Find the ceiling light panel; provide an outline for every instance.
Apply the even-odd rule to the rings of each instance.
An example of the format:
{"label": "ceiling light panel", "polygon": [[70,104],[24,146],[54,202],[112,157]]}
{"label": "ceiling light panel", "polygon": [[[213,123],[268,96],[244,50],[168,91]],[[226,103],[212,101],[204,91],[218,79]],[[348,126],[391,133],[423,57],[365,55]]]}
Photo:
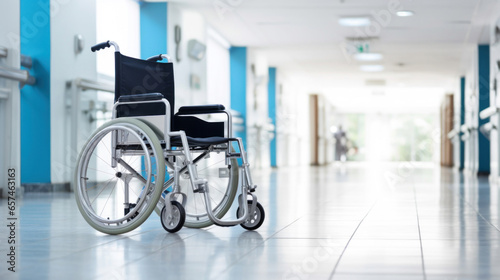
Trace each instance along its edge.
{"label": "ceiling light panel", "polygon": [[414,14],[414,12],[409,10],[401,10],[397,12],[396,11],[396,15],[400,17],[406,17],[413,16]]}
{"label": "ceiling light panel", "polygon": [[358,61],[378,61],[383,59],[383,55],[379,53],[356,53],[354,56],[354,58]]}
{"label": "ceiling light panel", "polygon": [[369,17],[364,16],[362,17],[342,17],[338,19],[339,24],[343,26],[352,27],[369,26],[371,23],[371,21]]}
{"label": "ceiling light panel", "polygon": [[380,72],[384,70],[384,66],[382,65],[361,65],[360,68],[361,71],[366,72]]}

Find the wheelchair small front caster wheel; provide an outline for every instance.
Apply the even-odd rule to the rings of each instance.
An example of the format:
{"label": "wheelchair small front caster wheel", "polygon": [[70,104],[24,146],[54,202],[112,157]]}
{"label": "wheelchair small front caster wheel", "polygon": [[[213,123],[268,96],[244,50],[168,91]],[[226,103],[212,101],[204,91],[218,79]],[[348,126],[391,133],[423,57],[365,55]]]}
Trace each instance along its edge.
{"label": "wheelchair small front caster wheel", "polygon": [[161,221],[163,228],[167,231],[171,233],[174,233],[178,231],[183,227],[185,221],[186,213],[185,215],[185,210],[181,203],[180,203],[176,201],[172,201],[170,204],[171,210],[171,215],[167,216],[166,206],[162,208],[161,215]]}
{"label": "wheelchair small front caster wheel", "polygon": [[[248,230],[253,230],[257,229],[261,226],[264,221],[265,217],[265,213],[264,209],[261,204],[257,202],[255,210],[253,213],[250,213],[249,217],[246,221],[239,225],[245,229]],[[237,213],[237,218],[240,218],[241,214],[240,213],[240,209],[238,206]],[[253,202],[250,199],[247,203],[248,203],[249,210]]]}

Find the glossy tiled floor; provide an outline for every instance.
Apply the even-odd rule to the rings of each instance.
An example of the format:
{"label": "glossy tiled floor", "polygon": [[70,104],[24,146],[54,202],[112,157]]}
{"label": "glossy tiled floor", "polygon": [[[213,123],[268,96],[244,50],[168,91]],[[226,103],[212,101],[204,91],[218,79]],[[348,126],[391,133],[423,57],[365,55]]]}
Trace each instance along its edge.
{"label": "glossy tiled floor", "polygon": [[239,227],[228,228],[212,227],[202,230],[184,228],[177,234],[168,234],[162,228],[158,217],[154,213],[145,224],[135,231],[119,236],[103,235],[88,226],[78,212],[73,195],[68,193],[26,194],[18,201],[20,229],[16,236],[18,244],[16,273],[7,272],[7,239],[6,200],[0,201],[0,254],[0,279],[121,279],[361,279],[500,279],[500,194],[497,186],[490,186],[487,179],[464,176],[447,169],[411,165],[351,164],[346,166],[287,168],[276,170],[254,171],[255,182],[259,184],[258,195],[267,212],[266,221],[258,231],[248,232]]}

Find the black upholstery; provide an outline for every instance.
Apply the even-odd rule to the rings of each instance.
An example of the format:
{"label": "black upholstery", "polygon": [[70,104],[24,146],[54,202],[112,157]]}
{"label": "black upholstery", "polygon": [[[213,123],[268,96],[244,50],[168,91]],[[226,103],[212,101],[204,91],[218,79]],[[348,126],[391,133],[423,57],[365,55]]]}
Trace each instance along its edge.
{"label": "black upholstery", "polygon": [[[229,142],[231,140],[229,138],[219,137],[212,137],[198,138],[190,137],[188,136],[187,138],[189,146],[192,147],[207,147],[211,145],[213,145],[225,143]],[[178,137],[172,137],[171,140],[171,146],[180,146],[182,145],[181,138],[177,136]]]}
{"label": "black upholstery", "polygon": [[[237,141],[237,139],[233,138],[216,137],[198,138],[188,137],[187,136],[187,140],[190,147],[196,147],[205,148],[212,145],[215,145],[229,142],[230,141]],[[142,150],[142,146],[137,144],[130,145],[119,145],[116,147],[120,149],[131,150]],[[176,137],[171,137],[171,147],[180,147],[182,144],[181,138],[178,136],[174,136]],[[161,141],[162,148],[165,148],[165,142]],[[150,145],[147,141],[145,145]]]}
{"label": "black upholstery", "polygon": [[161,100],[163,97],[164,96],[160,93],[144,93],[146,94],[127,95],[123,95],[118,98],[118,101],[121,102],[133,102],[148,101]]}
{"label": "black upholstery", "polygon": [[213,137],[215,136],[220,137],[224,137],[224,122],[207,122],[196,117],[190,116],[180,116],[176,115],[174,118],[174,124],[173,131],[177,131],[181,130],[185,131],[187,136],[196,137]]}
{"label": "black upholstery", "polygon": [[178,111],[177,115],[198,114],[203,114],[220,112],[225,110],[225,107],[221,104],[209,104],[211,105],[206,105],[186,106],[180,107]]}
{"label": "black upholstery", "polygon": [[[160,93],[170,103],[171,111],[171,121],[173,118],[173,109],[175,105],[174,76],[172,63],[161,63],[133,58],[125,56],[118,52],[115,52],[115,102],[121,98],[134,98],[133,96],[149,93]],[[132,117],[144,115],[160,115],[165,114],[165,105],[161,103],[147,103],[145,104],[133,104],[121,105],[117,107],[117,117]]]}

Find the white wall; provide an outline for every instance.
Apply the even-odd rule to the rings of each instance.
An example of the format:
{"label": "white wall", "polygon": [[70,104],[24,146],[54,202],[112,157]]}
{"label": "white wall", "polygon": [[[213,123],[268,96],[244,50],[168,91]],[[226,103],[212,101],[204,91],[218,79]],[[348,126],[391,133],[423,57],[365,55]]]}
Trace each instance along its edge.
{"label": "white wall", "polygon": [[207,104],[223,104],[228,110],[231,106],[230,93],[230,62],[229,43],[214,30],[208,28],[207,47],[206,57],[207,61]]}
{"label": "white wall", "polygon": [[[454,113],[453,117],[454,127],[455,132],[460,131],[461,121],[461,94],[460,77],[457,77],[456,79],[453,99],[454,97]],[[457,133],[456,136],[451,139],[453,146],[453,164],[454,168],[460,168],[460,146],[462,141],[460,138],[461,133]]]}
{"label": "white wall", "polygon": [[[79,0],[65,1],[51,0],[55,4],[59,3],[59,9],[51,14],[51,173],[52,183],[65,183],[71,181],[76,159],[79,153],[79,149],[71,147],[68,140],[68,134],[70,110],[66,105],[71,93],[67,90],[66,83],[77,78],[96,79],[96,55],[90,51],[90,46],[95,43],[96,35],[96,0]],[[82,54],[75,54],[74,47],[74,38],[75,34],[82,34],[85,44]]]}
{"label": "white wall", "polygon": [[[478,98],[477,100],[478,92],[478,51],[476,47],[473,51],[474,54],[467,72],[465,76],[465,123],[467,126],[477,128],[478,124]],[[472,129],[470,133],[469,137],[465,142],[464,169],[477,174],[478,162],[478,148],[477,137],[478,139],[477,130]]]}
{"label": "white wall", "polygon": [[[0,95],[8,98],[0,98],[0,130],[2,135],[0,138],[0,190],[2,188],[5,196],[7,184],[7,168],[16,168],[16,186],[20,186],[20,179],[21,175],[20,164],[20,98],[19,83],[3,79],[0,79]],[[20,0],[14,0],[12,1],[4,1],[0,10],[0,24],[2,31],[0,34],[0,46],[8,49],[8,55],[6,59],[0,59],[0,65],[6,66],[19,69],[20,65],[20,43],[19,39],[20,29]]]}
{"label": "white wall", "polygon": [[[497,93],[500,89],[500,70],[497,64],[500,59],[500,38],[495,34],[496,28],[500,28],[500,3],[497,3],[497,7],[493,10],[497,12],[492,13],[492,17],[490,23],[490,97],[490,106],[500,107],[500,97]],[[490,135],[490,166],[491,174],[490,178],[497,182],[500,178],[500,166],[499,162],[500,158],[500,115],[498,114],[491,117],[490,120],[497,129],[492,131]],[[497,90],[494,89],[495,79]]]}
{"label": "white wall", "polygon": [[[500,60],[500,43],[493,44],[495,41],[495,27],[498,26],[500,27],[500,11],[493,17],[491,24],[490,32],[490,36],[492,44],[490,46],[490,106],[498,106],[500,100],[497,95],[495,90],[493,87],[496,79],[497,89],[500,85],[500,76],[499,69],[496,62]],[[499,131],[500,117],[498,114],[491,117],[490,122],[498,129],[491,131],[490,136],[490,170],[491,178],[496,180],[500,177],[499,168],[499,147],[500,143],[499,139]]]}
{"label": "white wall", "polygon": [[257,49],[248,47],[247,50],[247,94],[246,98],[247,104],[246,120],[247,136],[247,149],[249,161],[254,168],[270,167],[270,141],[266,128],[269,123],[268,100],[268,69],[269,67],[266,55]]}
{"label": "white wall", "polygon": [[[202,60],[198,61],[188,57],[188,40],[195,39],[206,45],[207,41],[207,25],[203,16],[196,12],[190,10],[177,3],[169,2],[167,20],[168,21],[167,40],[168,53],[172,58],[174,65],[175,89],[176,93],[175,108],[175,112],[180,107],[186,105],[206,104],[207,100],[207,64],[206,55]],[[176,25],[181,26],[181,41],[179,46],[180,50],[180,62],[177,62],[175,52],[176,48],[175,37],[175,33],[174,29]],[[200,83],[200,89],[192,88],[190,80],[193,75],[198,76]]]}
{"label": "white wall", "polygon": [[278,67],[277,72],[276,109],[277,153],[277,163],[278,167],[305,165],[309,164],[309,117],[308,94],[303,90],[284,73]]}
{"label": "white wall", "polygon": [[327,98],[323,95],[319,95],[319,102],[318,106],[319,114],[318,132],[319,136],[318,150],[319,154],[318,160],[320,165],[324,165],[328,164],[332,162],[334,158],[334,144],[335,144],[330,128],[335,125],[333,116],[334,110],[333,106]]}

